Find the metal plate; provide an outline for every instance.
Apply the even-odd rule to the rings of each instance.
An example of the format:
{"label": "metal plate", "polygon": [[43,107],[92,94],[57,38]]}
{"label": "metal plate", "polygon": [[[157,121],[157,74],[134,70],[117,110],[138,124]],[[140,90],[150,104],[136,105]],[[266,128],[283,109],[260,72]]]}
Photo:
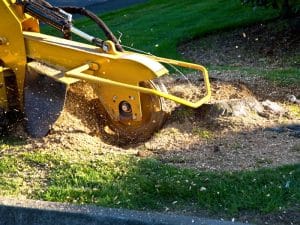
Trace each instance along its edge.
{"label": "metal plate", "polygon": [[65,102],[67,89],[67,85],[57,81],[47,76],[38,73],[30,67],[27,67],[25,82],[24,99],[25,115],[27,132],[33,137],[42,137],[47,135],[52,126],[58,118],[60,114],[63,109]]}
{"label": "metal plate", "polygon": [[[125,146],[147,140],[158,130],[162,127],[165,121],[168,113],[164,111],[164,101],[162,98],[155,95],[140,93],[142,114],[143,116],[141,121],[130,120],[126,121],[115,121],[108,114],[103,122],[103,126],[100,131],[104,136],[105,139],[113,144],[117,144],[123,146]],[[159,86],[155,84],[151,81],[145,81],[139,85],[143,87],[155,89],[161,91],[166,91],[165,86]]]}

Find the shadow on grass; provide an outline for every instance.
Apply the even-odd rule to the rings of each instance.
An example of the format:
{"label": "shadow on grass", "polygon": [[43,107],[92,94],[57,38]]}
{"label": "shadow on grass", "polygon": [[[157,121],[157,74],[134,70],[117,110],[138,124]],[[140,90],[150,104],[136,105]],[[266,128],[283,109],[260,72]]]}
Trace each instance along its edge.
{"label": "shadow on grass", "polygon": [[26,143],[25,139],[11,136],[7,135],[7,136],[2,135],[1,137],[0,135],[0,149],[2,149],[8,146],[16,147],[20,147],[24,145]]}
{"label": "shadow on grass", "polygon": [[204,172],[188,169],[182,169],[167,165],[152,159],[139,160],[129,157],[118,159],[110,157],[87,163],[77,163],[73,164],[66,162],[57,165],[50,175],[48,185],[45,191],[37,194],[38,198],[51,201],[93,204],[104,206],[121,208],[164,211],[169,209],[174,210],[182,210],[188,208],[196,211],[205,209],[211,212],[222,212],[232,216],[242,210],[258,211],[264,213],[295,205],[300,198],[300,165],[285,166],[274,169],[264,169],[256,171],[236,172],[231,173],[227,172],[214,173]]}

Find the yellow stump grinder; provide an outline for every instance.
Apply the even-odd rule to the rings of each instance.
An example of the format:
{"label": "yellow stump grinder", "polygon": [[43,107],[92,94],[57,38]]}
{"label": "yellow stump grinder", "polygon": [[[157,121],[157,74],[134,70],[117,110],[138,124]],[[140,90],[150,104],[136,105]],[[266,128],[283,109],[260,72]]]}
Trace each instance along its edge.
{"label": "yellow stump grinder", "polygon": [[[64,106],[68,86],[79,81],[84,81],[92,84],[93,89],[111,121],[112,129],[121,136],[136,136],[153,133],[161,127],[165,118],[163,111],[163,98],[171,100],[190,107],[197,108],[209,100],[211,93],[207,70],[202,66],[130,51],[125,51],[117,39],[101,19],[91,12],[83,8],[71,7],[56,7],[43,0],[0,0],[0,106],[2,117],[11,111],[18,111],[23,113],[27,132],[33,137],[42,137],[47,135],[52,126],[58,118]],[[165,64],[197,70],[202,73],[206,91],[203,97],[198,102],[191,102],[168,93],[165,89],[152,81],[170,73]],[[96,23],[106,36],[105,40],[90,35],[73,26],[72,14],[79,14],[91,19]],[[40,33],[40,22],[55,28],[63,34],[63,38]],[[87,44],[71,40],[72,34],[86,40]]]}

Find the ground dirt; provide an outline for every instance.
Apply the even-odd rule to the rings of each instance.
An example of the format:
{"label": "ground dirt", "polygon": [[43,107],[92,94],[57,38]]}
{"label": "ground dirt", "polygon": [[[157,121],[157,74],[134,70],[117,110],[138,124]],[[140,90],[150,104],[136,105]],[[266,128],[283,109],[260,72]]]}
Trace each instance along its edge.
{"label": "ground dirt", "polygon": [[275,22],[265,23],[261,23],[251,26],[208,35],[195,40],[190,41],[180,46],[179,49],[180,53],[196,62],[206,65],[245,66],[261,67],[276,68],[294,66],[300,66],[299,55],[300,49],[299,24],[297,28],[293,26],[294,21],[278,20]]}
{"label": "ground dirt", "polygon": [[[300,143],[299,130],[292,130],[287,128],[275,129],[291,124],[300,124],[299,104],[289,102],[287,96],[292,94],[300,98],[300,88],[296,86],[281,86],[261,78],[260,73],[255,76],[248,76],[240,71],[227,71],[212,70],[211,74],[212,96],[210,104],[221,102],[238,102],[237,107],[241,107],[245,102],[251,102],[255,105],[267,100],[272,101],[282,108],[282,112],[273,112],[269,110],[258,112],[254,105],[247,108],[247,113],[219,114],[205,112],[205,107],[194,110],[167,102],[170,113],[164,126],[147,141],[127,144],[122,147],[112,144],[101,131],[105,131],[105,116],[90,85],[83,83],[73,85],[69,90],[65,109],[47,137],[39,139],[28,139],[26,148],[61,149],[101,149],[101,151],[114,151],[142,156],[154,156],[167,163],[204,170],[240,170],[274,166],[299,162],[300,152],[295,150]],[[287,59],[300,51],[299,40],[294,33],[283,26],[286,36],[278,35],[279,30],[273,32],[272,25],[263,25],[259,24],[252,27],[234,30],[233,32],[211,35],[201,39],[202,45],[196,40],[180,47],[180,51],[184,51],[185,56],[199,62],[207,60],[217,64],[230,64],[235,58],[235,62],[244,65],[253,65],[260,66],[260,61],[254,61],[258,57],[254,53],[261,55],[273,66],[281,66],[283,62],[279,62],[283,53]],[[197,78],[194,74],[189,74],[185,77],[167,77],[162,80],[168,91],[177,95],[194,101],[203,95],[204,91],[202,77]],[[253,52],[251,57],[243,58],[235,57],[235,46],[239,46],[239,54]],[[271,46],[273,53],[271,57],[264,51]],[[27,136],[24,132],[14,132],[18,136]]]}
{"label": "ground dirt", "polygon": [[[300,162],[300,130],[291,128],[287,125],[300,125],[300,105],[288,101],[287,95],[294,95],[300,99],[300,89],[297,85],[281,86],[261,78],[260,73],[255,76],[249,76],[241,71],[219,70],[210,71],[212,86],[212,97],[210,104],[214,104],[220,101],[231,102],[253,102],[244,113],[225,112],[215,113],[201,109],[194,110],[171,104],[172,111],[168,117],[164,126],[147,141],[129,144],[122,147],[107,142],[107,138],[103,133],[105,116],[101,113],[91,86],[83,83],[72,86],[69,91],[66,106],[59,119],[47,137],[39,139],[29,139],[20,127],[12,133],[16,136],[26,137],[27,142],[24,148],[29,149],[43,149],[47,151],[55,151],[61,149],[77,157],[81,157],[79,149],[89,149],[89,157],[95,157],[106,152],[136,155],[136,157],[155,157],[163,162],[181,167],[193,168],[206,171],[227,171],[248,170],[265,167],[270,167]],[[202,64],[231,65],[266,66],[276,68],[288,65],[299,65],[299,61],[291,61],[300,51],[299,36],[285,26],[280,29],[275,30],[273,25],[263,25],[259,24],[245,29],[237,29],[232,32],[211,35],[180,46],[179,50],[184,56]],[[166,78],[164,83],[171,93],[175,93],[180,96],[195,99],[203,94],[203,88],[198,89],[198,85],[203,85],[203,79],[188,75],[191,83],[180,77]],[[288,221],[286,214],[263,216],[258,223],[281,224],[296,224],[300,219],[300,215],[292,210],[292,219]],[[262,108],[261,103],[267,100],[272,101],[283,110],[278,113],[266,108],[261,111],[252,106],[257,104]],[[241,215],[241,220],[246,221],[251,215]],[[282,221],[273,219],[283,217]]]}
{"label": "ground dirt", "polygon": [[[250,107],[247,112],[237,116],[223,112],[219,113],[206,112],[206,107],[195,110],[180,106],[176,106],[169,116],[163,128],[145,142],[131,143],[122,147],[115,145],[109,144],[105,132],[104,122],[106,116],[99,112],[98,102],[93,96],[92,88],[87,84],[78,84],[70,88],[65,109],[47,137],[39,139],[27,139],[26,149],[43,149],[51,151],[58,149],[62,149],[75,152],[81,149],[89,149],[96,152],[115,152],[123,154],[132,154],[142,157],[148,156],[155,157],[164,162],[182,167],[196,168],[202,170],[211,170],[230,171],[260,168],[300,162],[300,154],[296,147],[300,145],[299,132],[286,128],[278,129],[289,124],[300,124],[300,117],[290,110],[287,102],[278,100],[277,104],[285,110],[280,114],[266,111],[259,113]],[[229,102],[237,102],[239,108],[246,102],[258,102],[256,97],[246,83],[241,81],[226,81],[219,79],[212,82],[212,98],[211,103],[222,101]],[[173,92],[182,96],[197,93],[195,83],[191,85],[180,81],[180,85],[173,86]],[[272,90],[277,93],[289,92],[284,88],[274,86]],[[22,126],[19,126],[19,132],[14,134],[26,137],[26,134],[22,131]],[[272,99],[266,95],[264,99]],[[261,88],[265,87],[265,81]],[[174,83],[179,82],[174,79]]]}

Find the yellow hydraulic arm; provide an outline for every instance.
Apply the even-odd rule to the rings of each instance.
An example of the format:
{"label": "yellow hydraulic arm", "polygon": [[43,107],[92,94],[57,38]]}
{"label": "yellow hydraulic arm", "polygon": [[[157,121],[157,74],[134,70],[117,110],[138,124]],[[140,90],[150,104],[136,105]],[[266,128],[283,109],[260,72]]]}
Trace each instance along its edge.
{"label": "yellow hydraulic arm", "polygon": [[[0,13],[6,20],[0,22],[0,75],[5,82],[4,69],[10,69],[15,75],[20,105],[21,110],[25,104],[25,112],[28,120],[32,125],[30,129],[34,136],[41,136],[47,133],[51,125],[57,118],[62,107],[65,95],[66,87],[71,84],[82,80],[92,83],[97,96],[117,129],[122,130],[126,133],[135,132],[155,131],[162,123],[162,116],[158,113],[162,110],[160,97],[162,97],[193,108],[197,108],[208,101],[211,95],[209,79],[207,70],[202,66],[194,64],[126,51],[112,38],[106,42],[84,33],[73,26],[70,14],[61,9],[53,8],[42,0],[36,1],[28,1],[0,0]],[[198,70],[203,74],[206,91],[205,95],[197,102],[191,102],[168,93],[158,87],[150,81],[170,73],[162,64],[170,64],[176,66]],[[39,19],[49,23],[56,28],[62,26],[64,35],[68,36],[72,33],[91,41],[94,45],[86,44],[39,33]],[[8,109],[10,104],[5,96],[0,97],[0,107]],[[54,16],[49,18],[44,16],[43,10],[49,10],[55,12]],[[50,87],[56,87],[55,92],[51,91]],[[60,20],[52,19],[59,16]],[[23,103],[23,95],[25,91],[25,98]],[[55,108],[53,111],[48,108]],[[55,103],[50,104],[50,100]]]}

